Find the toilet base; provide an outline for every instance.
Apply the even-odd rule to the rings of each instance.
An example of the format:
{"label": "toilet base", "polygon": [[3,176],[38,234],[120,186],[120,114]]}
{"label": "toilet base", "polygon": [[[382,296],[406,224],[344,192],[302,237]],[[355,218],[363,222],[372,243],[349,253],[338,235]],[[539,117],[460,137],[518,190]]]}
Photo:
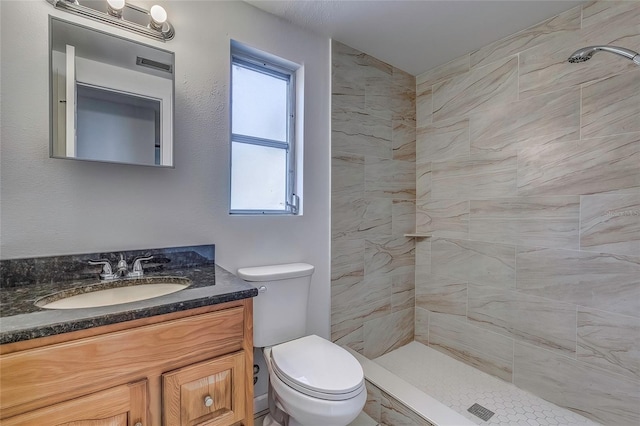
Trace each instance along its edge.
{"label": "toilet base", "polygon": [[277,422],[270,414],[267,414],[264,418],[263,422],[262,423],[263,426],[283,426],[282,424]]}
{"label": "toilet base", "polygon": [[[267,414],[264,419],[262,425],[265,426],[285,426],[281,423],[279,423],[269,414]],[[303,426],[293,418],[289,418],[288,425],[289,426]]]}

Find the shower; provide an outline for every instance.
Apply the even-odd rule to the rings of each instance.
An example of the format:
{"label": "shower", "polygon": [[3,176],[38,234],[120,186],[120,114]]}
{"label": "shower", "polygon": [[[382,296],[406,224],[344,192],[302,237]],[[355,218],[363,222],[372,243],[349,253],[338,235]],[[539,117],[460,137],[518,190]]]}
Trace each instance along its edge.
{"label": "shower", "polygon": [[625,48],[613,46],[591,46],[582,48],[573,53],[568,59],[568,62],[573,63],[578,63],[587,61],[598,51],[605,51],[617,54],[633,61],[635,64],[640,66],[640,55],[639,53]]}

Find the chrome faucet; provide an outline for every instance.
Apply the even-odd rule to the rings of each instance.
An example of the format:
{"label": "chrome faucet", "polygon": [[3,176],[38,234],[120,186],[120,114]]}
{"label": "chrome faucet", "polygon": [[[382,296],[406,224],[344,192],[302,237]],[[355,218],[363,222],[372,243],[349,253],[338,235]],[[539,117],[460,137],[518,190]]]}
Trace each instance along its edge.
{"label": "chrome faucet", "polygon": [[111,264],[108,259],[92,260],[87,261],[91,265],[102,265],[103,268],[100,274],[100,280],[113,280],[121,277],[132,278],[138,278],[144,276],[144,270],[142,264],[143,261],[147,261],[153,259],[153,256],[145,256],[134,259],[133,267],[131,272],[128,271],[128,265],[122,253],[120,255],[120,259],[117,264],[115,272],[114,272]]}
{"label": "chrome faucet", "polygon": [[116,275],[119,276],[125,276],[128,272],[128,266],[123,254],[121,253],[120,255],[120,259],[117,264],[116,269]]}

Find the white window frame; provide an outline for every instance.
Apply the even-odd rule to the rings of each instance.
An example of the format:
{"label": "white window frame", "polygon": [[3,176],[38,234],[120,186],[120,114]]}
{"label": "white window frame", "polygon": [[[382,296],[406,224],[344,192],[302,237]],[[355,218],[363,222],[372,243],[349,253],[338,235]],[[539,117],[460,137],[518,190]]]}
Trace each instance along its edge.
{"label": "white window frame", "polygon": [[230,173],[233,167],[233,143],[242,143],[281,149],[286,149],[286,169],[285,208],[280,210],[254,209],[231,209],[232,172],[230,175],[229,202],[229,214],[256,215],[295,215],[299,214],[300,199],[295,193],[296,187],[295,127],[296,97],[296,83],[295,78],[296,70],[283,66],[268,58],[240,48],[232,43],[231,62],[231,69],[230,102],[233,103],[233,67],[236,65],[277,78],[287,81],[287,129],[286,142],[233,133],[232,125],[233,121],[233,108],[230,108],[230,126],[231,130],[230,143]]}

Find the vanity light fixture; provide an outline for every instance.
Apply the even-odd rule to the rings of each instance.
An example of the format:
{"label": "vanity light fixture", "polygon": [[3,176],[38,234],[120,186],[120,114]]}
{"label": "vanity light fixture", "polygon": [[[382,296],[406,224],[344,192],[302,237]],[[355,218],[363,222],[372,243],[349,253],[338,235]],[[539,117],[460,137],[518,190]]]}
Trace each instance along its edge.
{"label": "vanity light fixture", "polygon": [[150,8],[150,19],[151,17],[150,26],[152,28],[160,31],[162,30],[163,24],[167,22],[167,13],[164,8],[158,5],[155,5]]}
{"label": "vanity light fixture", "polygon": [[165,9],[159,5],[155,5],[149,10],[130,4],[125,0],[107,0],[106,10],[104,10],[104,3],[87,0],[45,0],[56,8],[121,28],[158,40],[164,41],[171,40],[175,35],[175,31],[168,19],[168,15]]}
{"label": "vanity light fixture", "polygon": [[122,12],[125,6],[125,0],[107,0],[107,6],[109,15],[119,18],[122,18]]}

